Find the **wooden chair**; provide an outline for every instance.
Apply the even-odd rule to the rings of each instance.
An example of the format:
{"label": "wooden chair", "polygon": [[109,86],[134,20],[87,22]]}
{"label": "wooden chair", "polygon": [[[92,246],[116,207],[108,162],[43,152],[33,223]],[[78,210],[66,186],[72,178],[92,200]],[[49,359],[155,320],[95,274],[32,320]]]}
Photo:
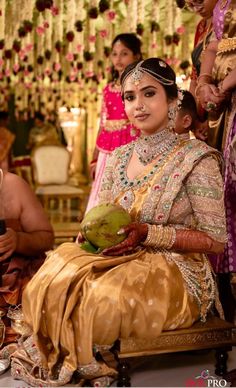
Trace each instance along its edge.
{"label": "wooden chair", "polygon": [[131,338],[125,339],[121,339],[115,344],[114,351],[117,362],[118,375],[117,386],[127,387],[131,386],[131,380],[129,374],[129,364],[127,360],[133,357],[141,357],[168,353],[206,349],[215,349],[216,355],[215,374],[224,378],[230,380],[230,376],[227,377],[227,352],[232,349],[232,346],[236,345],[236,328],[233,324],[214,316],[210,316],[205,323],[199,321],[189,328],[162,332],[160,336],[154,340],[140,339]]}
{"label": "wooden chair", "polygon": [[[78,234],[78,219],[82,219],[86,204],[88,194],[83,188],[75,187],[69,183],[69,176],[70,154],[66,147],[59,145],[43,145],[33,149],[31,157],[32,161],[33,176],[35,184],[35,192],[41,201],[48,214],[55,231],[55,237],[75,237],[76,233],[75,228]],[[68,226],[73,222],[73,227]],[[74,227],[76,223],[77,229]]]}

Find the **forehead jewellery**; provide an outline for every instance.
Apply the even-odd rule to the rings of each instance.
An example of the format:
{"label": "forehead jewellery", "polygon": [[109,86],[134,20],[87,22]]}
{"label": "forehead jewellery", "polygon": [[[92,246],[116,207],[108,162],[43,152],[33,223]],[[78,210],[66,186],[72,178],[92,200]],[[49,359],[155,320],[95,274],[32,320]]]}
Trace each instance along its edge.
{"label": "forehead jewellery", "polygon": [[140,82],[144,74],[147,74],[154,78],[157,81],[164,85],[172,85],[176,82],[174,80],[163,77],[160,73],[164,70],[160,70],[164,68],[167,66],[165,62],[160,60],[158,62],[159,70],[157,66],[157,72],[145,67],[142,67],[144,62],[146,61],[142,60],[135,67],[129,71],[127,73],[123,78],[121,88],[123,94],[124,90],[124,86],[125,82],[129,76],[131,77],[131,81],[137,86]]}

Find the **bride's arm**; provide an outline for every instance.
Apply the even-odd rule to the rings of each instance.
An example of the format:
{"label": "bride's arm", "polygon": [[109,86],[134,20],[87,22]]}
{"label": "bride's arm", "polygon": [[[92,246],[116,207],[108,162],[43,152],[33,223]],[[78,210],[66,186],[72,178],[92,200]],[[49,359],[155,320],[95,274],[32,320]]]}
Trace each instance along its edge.
{"label": "bride's arm", "polygon": [[158,249],[167,249],[172,251],[210,253],[219,253],[223,251],[226,240],[226,227],[223,194],[223,185],[218,162],[214,157],[208,156],[201,160],[195,167],[186,180],[185,184],[188,197],[190,201],[193,212],[193,217],[195,225],[193,229],[180,229],[176,230],[173,225],[168,226],[134,223],[124,228],[121,232],[127,235],[127,238],[121,243],[113,247],[106,249],[103,253],[107,255],[118,255],[132,251],[136,246],[140,245],[149,246]]}

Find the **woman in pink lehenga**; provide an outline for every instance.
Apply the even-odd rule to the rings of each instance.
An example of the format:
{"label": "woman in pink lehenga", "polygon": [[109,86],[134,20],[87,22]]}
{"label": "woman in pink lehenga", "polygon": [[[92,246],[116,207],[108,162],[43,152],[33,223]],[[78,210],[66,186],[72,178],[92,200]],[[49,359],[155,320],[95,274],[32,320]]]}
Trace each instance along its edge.
{"label": "woman in pink lehenga", "polygon": [[91,175],[95,175],[95,176],[86,211],[98,204],[98,196],[101,186],[103,174],[105,168],[107,157],[113,150],[132,141],[139,135],[139,131],[130,124],[124,109],[124,104],[121,97],[120,90],[120,78],[121,74],[127,65],[141,58],[141,41],[132,33],[124,33],[116,36],[112,43],[111,59],[113,67],[112,76],[112,81],[103,89],[103,98],[100,127],[91,164]]}

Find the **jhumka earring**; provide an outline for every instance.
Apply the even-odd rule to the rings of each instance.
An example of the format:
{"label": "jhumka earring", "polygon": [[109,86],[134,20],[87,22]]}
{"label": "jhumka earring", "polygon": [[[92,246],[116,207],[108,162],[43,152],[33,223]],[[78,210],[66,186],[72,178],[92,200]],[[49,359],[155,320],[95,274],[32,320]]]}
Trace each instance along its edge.
{"label": "jhumka earring", "polygon": [[134,128],[133,124],[130,129],[130,133],[132,137],[133,135],[133,137],[137,135],[138,131],[137,130],[135,126]]}

